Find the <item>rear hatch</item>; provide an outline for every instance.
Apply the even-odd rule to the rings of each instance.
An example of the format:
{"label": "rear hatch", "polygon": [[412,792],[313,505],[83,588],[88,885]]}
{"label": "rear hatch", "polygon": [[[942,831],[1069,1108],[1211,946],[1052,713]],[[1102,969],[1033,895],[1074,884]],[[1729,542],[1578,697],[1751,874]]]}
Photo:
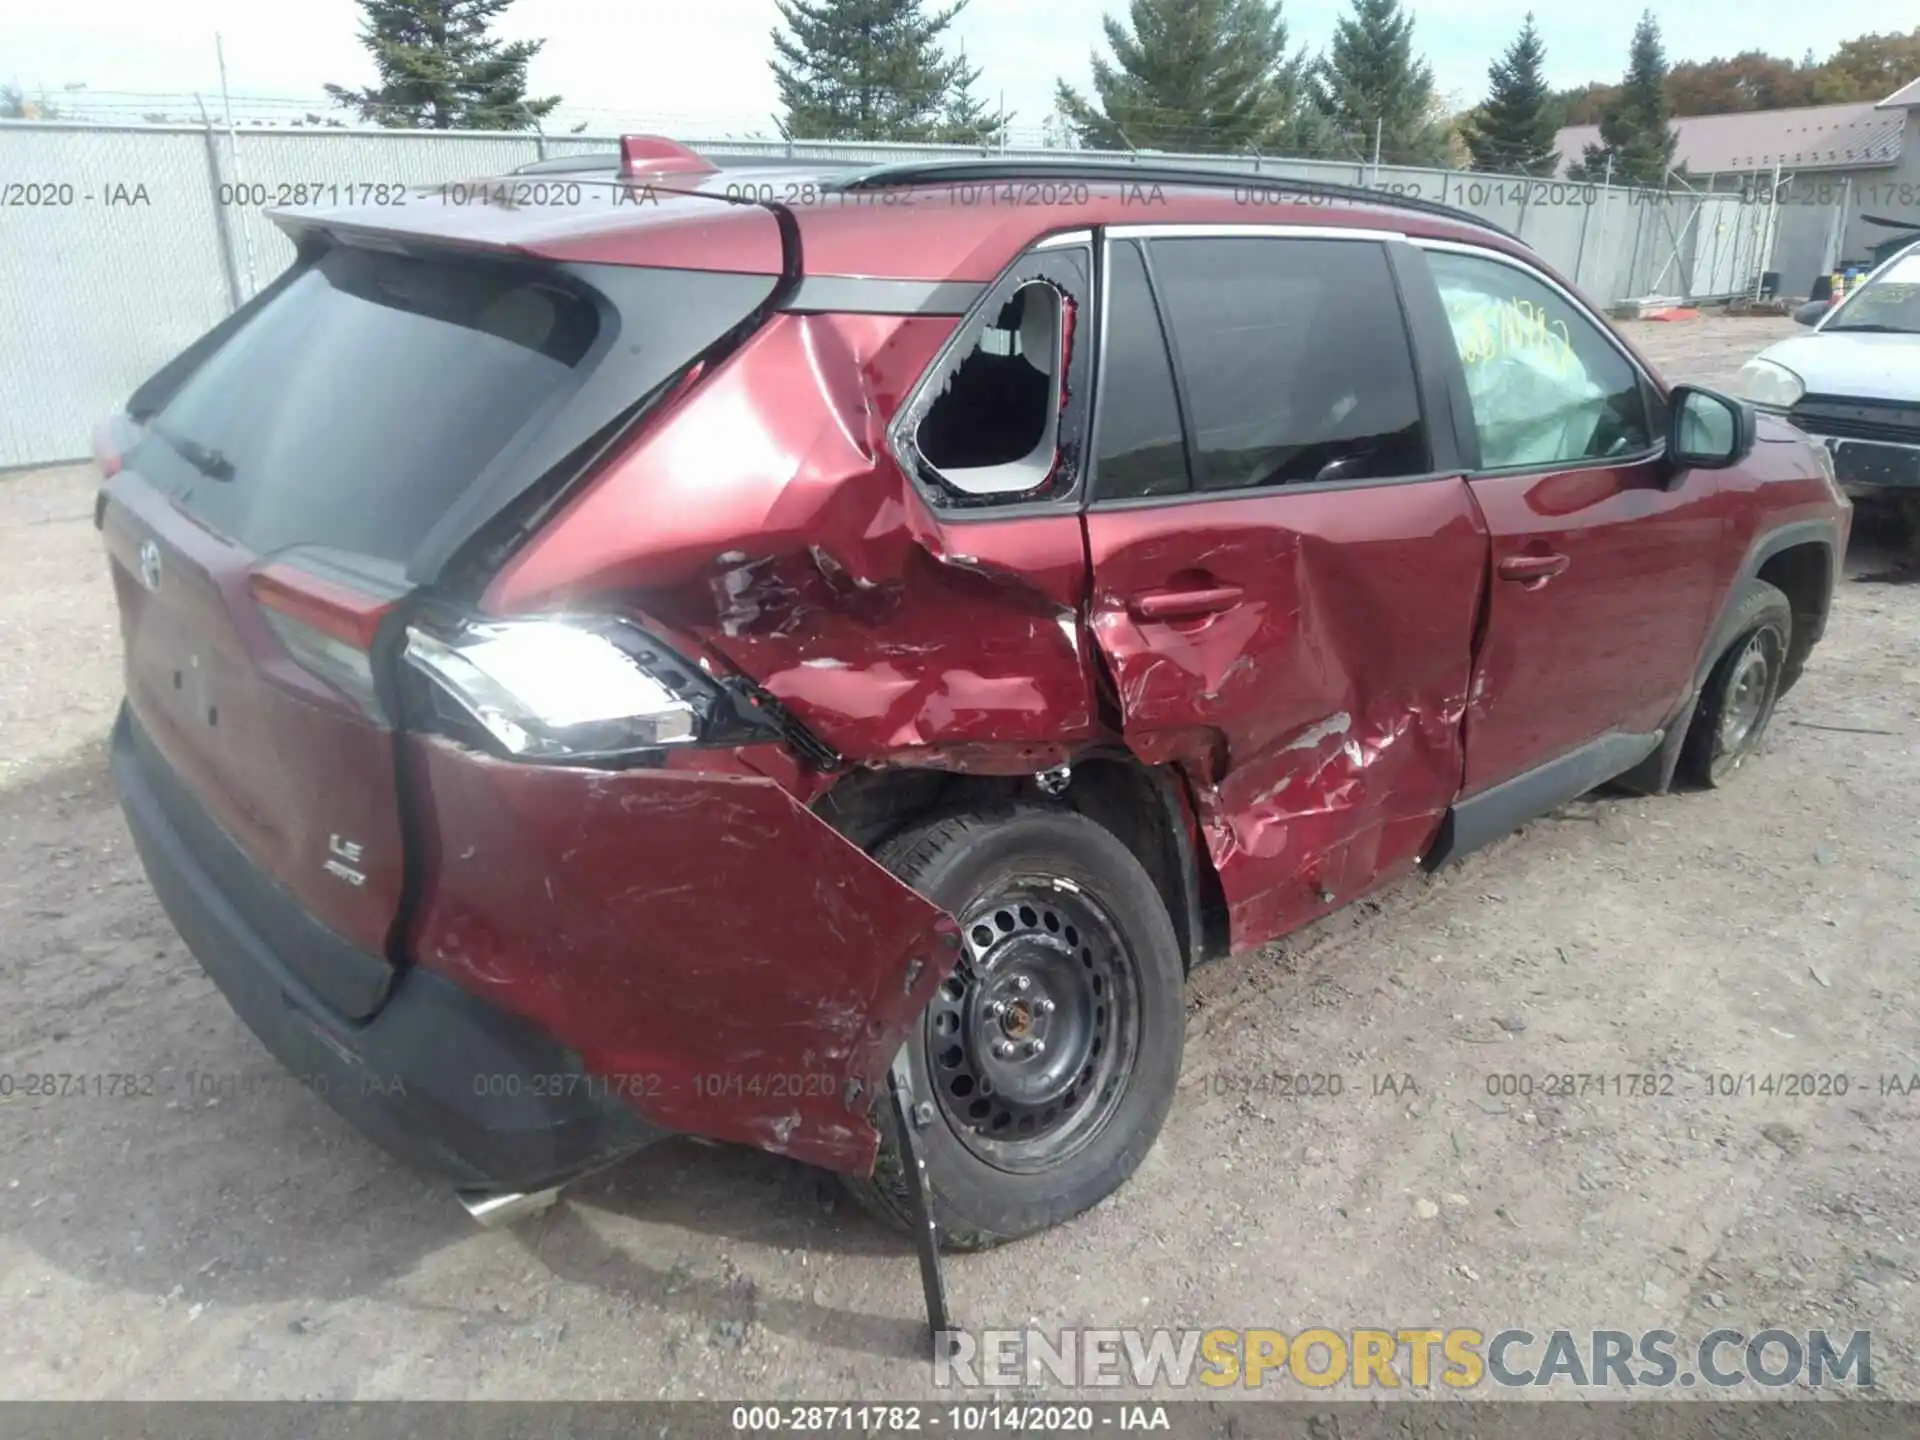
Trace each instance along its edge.
{"label": "rear hatch", "polygon": [[[351,1018],[379,1009],[396,964],[409,871],[388,670],[401,602],[423,590],[471,594],[523,526],[698,360],[750,323],[776,287],[778,276],[558,262],[518,253],[488,253],[294,224],[303,252],[291,271],[233,321],[158,375],[128,405],[138,438],[113,456],[101,513],[125,638],[126,687],[138,745],[177,776],[196,803],[293,902],[373,963],[347,966],[325,945],[281,956],[317,995]],[[764,210],[740,219],[774,225]]]}

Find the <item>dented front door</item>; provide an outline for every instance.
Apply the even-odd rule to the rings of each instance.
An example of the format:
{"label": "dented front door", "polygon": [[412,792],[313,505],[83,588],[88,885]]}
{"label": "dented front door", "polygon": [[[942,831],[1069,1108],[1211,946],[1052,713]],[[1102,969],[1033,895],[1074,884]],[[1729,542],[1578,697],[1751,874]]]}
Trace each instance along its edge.
{"label": "dented front door", "polygon": [[1371,887],[1385,872],[1407,868],[1429,843],[1462,778],[1461,720],[1486,543],[1460,478],[1293,496],[1278,494],[1089,514],[1094,635],[1117,685],[1128,743],[1148,763],[1178,762],[1192,783],[1206,841],[1227,895],[1235,946],[1259,943]]}
{"label": "dented front door", "polygon": [[1164,238],[1150,231],[1112,244],[1093,505],[1088,514],[1092,632],[1116,690],[1127,742],[1146,762],[1177,764],[1189,779],[1203,833],[1226,895],[1235,946],[1261,943],[1410,866],[1431,840],[1464,772],[1461,723],[1489,542],[1462,475],[1430,473],[1446,447],[1429,448],[1382,245]]}

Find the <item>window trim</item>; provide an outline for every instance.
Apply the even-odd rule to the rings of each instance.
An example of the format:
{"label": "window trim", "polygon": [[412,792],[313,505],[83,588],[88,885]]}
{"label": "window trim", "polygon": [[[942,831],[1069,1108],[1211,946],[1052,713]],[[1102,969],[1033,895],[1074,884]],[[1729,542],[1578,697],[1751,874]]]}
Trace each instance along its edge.
{"label": "window trim", "polygon": [[[1633,467],[1662,459],[1667,451],[1667,437],[1656,424],[1650,397],[1665,400],[1668,392],[1629,349],[1602,316],[1566,285],[1519,257],[1486,246],[1459,241],[1414,236],[1409,243],[1419,251],[1440,251],[1502,264],[1530,278],[1561,297],[1602,336],[1608,345],[1625,361],[1634,376],[1646,414],[1651,443],[1648,449],[1627,455],[1488,467],[1480,450],[1478,425],[1465,385],[1465,369],[1450,327],[1443,333],[1447,385],[1460,397],[1460,407],[1448,407],[1456,428],[1464,418],[1472,424],[1471,432],[1457,438],[1462,455],[1471,455],[1475,462],[1467,472],[1469,479],[1552,474]],[[1420,267],[1425,285],[1439,304],[1439,282],[1422,254]]]}
{"label": "window trim", "polygon": [[[1080,512],[1091,486],[1091,403],[1083,400],[1079,407],[1080,466],[1076,484],[1063,494],[999,500],[992,496],[973,497],[973,503],[956,503],[927,480],[920,467],[940,473],[921,453],[914,435],[925,416],[920,404],[930,386],[969,335],[1003,286],[1018,276],[1016,287],[1044,278],[1021,273],[1038,261],[1078,247],[1084,257],[1085,294],[1070,294],[1080,312],[1074,324],[1079,331],[1087,328],[1087,312],[1099,313],[1102,291],[1096,265],[1099,252],[1088,229],[1048,234],[1029,244],[984,285],[950,334],[910,386],[883,434],[886,451],[932,513],[943,522],[991,521]],[[1075,334],[1064,372],[1055,377],[1056,394],[1066,397],[1055,431],[1056,455],[1074,439],[1068,412],[1073,406],[1072,368],[1075,355],[1088,355],[1083,335]],[[1086,371],[1097,404],[1099,358],[1097,337]]]}
{"label": "window trim", "polygon": [[[1402,263],[1397,257],[1408,238],[1403,232],[1350,227],[1216,223],[1150,223],[1103,227],[1099,272],[1101,332],[1097,346],[1096,397],[1089,425],[1085,509],[1124,508],[1278,496],[1422,482],[1462,476],[1467,470],[1455,433],[1452,415],[1436,416],[1432,403],[1437,397],[1427,374],[1426,339],[1411,310]],[[1417,475],[1296,482],[1283,485],[1204,489],[1196,484],[1196,434],[1177,334],[1167,315],[1154,262],[1152,240],[1163,239],[1305,239],[1370,243],[1379,245],[1395,295],[1432,468]],[[1111,274],[1110,247],[1118,241],[1138,244],[1171,372],[1187,465],[1188,488],[1181,493],[1151,496],[1102,497],[1099,492],[1098,460],[1099,422],[1106,373],[1107,295]]]}
{"label": "window trim", "polygon": [[[1122,242],[1134,245],[1139,255],[1166,362],[1178,420],[1181,428],[1182,453],[1187,482],[1183,494],[1207,493],[1198,482],[1199,468],[1193,406],[1176,334],[1168,316],[1155,266],[1152,245],[1144,238],[1122,237]],[[1098,433],[1096,428],[1094,438],[1097,451]]]}
{"label": "window trim", "polygon": [[1268,238],[1389,241],[1409,239],[1405,232],[1386,228],[1221,222],[1214,223],[1182,222],[1155,223],[1147,222],[1103,227],[1110,239],[1150,240],[1160,238]]}

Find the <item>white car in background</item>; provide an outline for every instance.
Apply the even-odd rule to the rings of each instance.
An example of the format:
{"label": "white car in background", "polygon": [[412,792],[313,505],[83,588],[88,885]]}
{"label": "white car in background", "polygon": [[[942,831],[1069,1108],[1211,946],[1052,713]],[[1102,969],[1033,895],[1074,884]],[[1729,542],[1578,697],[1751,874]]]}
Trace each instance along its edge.
{"label": "white car in background", "polygon": [[1911,538],[1920,539],[1920,242],[1889,258],[1839,304],[1811,321],[1814,333],[1780,341],[1747,363],[1729,388],[1758,407],[1781,415],[1829,447],[1842,488],[1864,506],[1893,509],[1906,520]]}

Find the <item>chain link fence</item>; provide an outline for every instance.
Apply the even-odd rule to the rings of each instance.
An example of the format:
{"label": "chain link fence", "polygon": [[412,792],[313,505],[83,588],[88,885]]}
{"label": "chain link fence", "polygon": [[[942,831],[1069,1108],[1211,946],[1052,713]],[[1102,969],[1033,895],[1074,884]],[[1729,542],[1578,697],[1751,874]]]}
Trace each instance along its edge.
{"label": "chain link fence", "polygon": [[[544,137],[529,133],[142,126],[0,121],[0,335],[0,469],[82,457],[93,422],[117,409],[145,376],[273,279],[292,259],[292,248],[264,211],[306,194],[326,204],[371,186],[431,186],[503,174],[535,160],[617,149],[618,136]],[[1455,205],[1512,231],[1601,304],[1654,294],[1706,300],[1753,293],[1780,239],[1828,234],[1831,217],[1736,194],[1670,193],[1453,171],[1247,156],[1157,154],[1101,157],[1180,164],[1288,180],[1331,181]],[[768,155],[838,164],[979,156],[976,149],[926,145],[697,141],[702,152],[722,161]],[[1005,158],[1060,159],[1097,152],[1010,148]]]}

